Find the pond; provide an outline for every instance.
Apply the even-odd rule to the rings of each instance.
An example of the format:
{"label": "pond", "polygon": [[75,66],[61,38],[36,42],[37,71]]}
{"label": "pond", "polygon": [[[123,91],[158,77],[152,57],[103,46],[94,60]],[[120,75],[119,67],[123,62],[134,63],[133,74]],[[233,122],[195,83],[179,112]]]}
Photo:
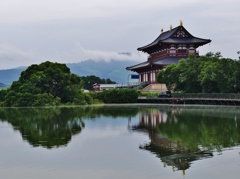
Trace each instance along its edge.
{"label": "pond", "polygon": [[216,178],[220,179],[239,178],[240,174],[240,108],[225,106],[183,106],[145,105],[109,105],[51,108],[0,108],[0,178],[15,179],[24,179],[29,178],[40,179],[44,178],[59,179],[74,178],[94,179],[123,178],[152,179],[159,178],[170,179],[174,178],[199,179],[208,179]]}

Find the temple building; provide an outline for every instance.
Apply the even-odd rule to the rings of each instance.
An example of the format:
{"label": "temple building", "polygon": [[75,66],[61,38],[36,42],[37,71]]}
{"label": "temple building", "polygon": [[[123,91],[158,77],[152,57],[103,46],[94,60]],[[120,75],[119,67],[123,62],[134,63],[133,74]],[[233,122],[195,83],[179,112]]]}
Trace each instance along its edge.
{"label": "temple building", "polygon": [[139,48],[136,50],[149,54],[147,61],[133,66],[127,67],[126,69],[139,73],[139,82],[143,82],[156,83],[156,76],[158,72],[162,69],[164,69],[167,65],[172,64],[177,64],[179,60],[183,58],[187,58],[190,53],[200,56],[197,50],[198,47],[206,44],[212,41],[209,39],[204,39],[195,37],[188,32],[183,26],[181,21],[178,27],[173,28],[170,25],[170,30],[165,32],[161,29],[161,34],[151,43],[145,46]]}

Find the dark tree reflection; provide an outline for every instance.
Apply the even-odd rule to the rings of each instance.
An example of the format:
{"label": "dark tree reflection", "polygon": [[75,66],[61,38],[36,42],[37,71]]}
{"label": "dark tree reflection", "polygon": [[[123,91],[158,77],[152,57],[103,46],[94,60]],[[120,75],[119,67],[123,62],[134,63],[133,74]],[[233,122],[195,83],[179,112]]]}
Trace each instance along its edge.
{"label": "dark tree reflection", "polygon": [[31,145],[36,146],[40,146],[48,148],[58,147],[66,145],[70,141],[72,136],[81,132],[85,125],[82,120],[82,116],[81,113],[83,109],[77,110],[70,108],[9,108],[7,109],[0,109],[0,115],[1,121],[5,121],[11,124],[14,128],[16,130],[20,131],[24,140],[28,141]]}
{"label": "dark tree reflection", "polygon": [[100,116],[109,116],[114,118],[120,116],[125,117],[134,116],[137,114],[139,109],[135,107],[124,106],[119,108],[120,107],[108,106],[83,106],[81,107],[76,107],[42,108],[0,108],[0,121],[4,121],[9,123],[13,126],[14,130],[20,131],[23,139],[35,147],[40,146],[50,149],[52,148],[56,148],[67,145],[71,139],[73,135],[79,134],[83,130],[85,126],[83,119],[90,119],[88,120],[96,119]]}
{"label": "dark tree reflection", "polygon": [[148,134],[150,141],[149,143],[142,144],[138,147],[142,150],[146,150],[156,155],[162,161],[164,166],[172,166],[173,170],[182,170],[184,175],[186,169],[188,169],[193,161],[209,158],[213,157],[213,152],[220,152],[223,150],[236,146],[240,144],[240,109],[232,107],[211,107],[207,106],[203,107],[165,106],[166,107],[150,108],[139,113],[139,124],[130,127],[130,129],[137,132],[143,132]]}

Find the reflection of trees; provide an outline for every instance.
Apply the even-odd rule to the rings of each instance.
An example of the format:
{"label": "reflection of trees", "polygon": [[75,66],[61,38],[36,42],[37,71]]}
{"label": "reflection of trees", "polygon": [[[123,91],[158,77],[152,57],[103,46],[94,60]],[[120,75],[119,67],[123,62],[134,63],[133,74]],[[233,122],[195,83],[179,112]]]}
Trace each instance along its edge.
{"label": "reflection of trees", "polygon": [[[197,112],[195,111],[188,117],[190,121],[189,123],[183,123],[186,125],[182,125],[181,121],[189,115],[183,116],[188,111],[192,111],[186,109],[177,107],[173,108],[168,107],[166,108],[161,107],[157,109],[153,108],[148,110],[143,110],[139,115],[139,124],[132,126],[131,130],[141,132],[148,133],[150,139],[150,143],[143,144],[138,147],[142,150],[146,150],[156,155],[162,161],[164,166],[172,166],[173,171],[178,170],[182,170],[183,174],[185,174],[185,170],[188,169],[193,161],[200,160],[206,158],[210,158],[213,156],[212,151],[209,151],[210,148],[203,148],[200,146],[204,146],[205,139],[200,140],[196,140],[195,130],[200,127],[195,122],[199,120],[197,116],[193,115]],[[212,123],[216,119],[213,114],[212,117],[206,119],[211,119],[205,124],[203,123],[205,127]],[[204,133],[207,131],[201,131]],[[201,109],[199,112],[201,113]],[[201,122],[198,123],[202,124]],[[210,128],[213,126],[211,125]],[[208,112],[205,113],[208,114]],[[221,143],[221,141],[218,142]]]}
{"label": "reflection of trees", "polygon": [[181,113],[176,113],[168,117],[166,123],[160,123],[157,129],[160,134],[168,136],[168,139],[176,141],[180,141],[181,145],[187,147],[193,151],[197,150],[199,146],[207,150],[215,150],[220,151],[224,148],[235,146],[239,144],[240,140],[239,135],[240,137],[239,121],[237,117],[238,112],[233,113],[233,112],[229,113],[220,111],[202,110],[189,109],[187,110],[181,110]]}
{"label": "reflection of trees", "polygon": [[240,111],[239,109],[223,107],[193,107],[176,106],[172,107],[164,108],[163,107],[146,110],[139,114],[139,124],[132,126],[131,130],[135,131],[148,133],[151,142],[140,145],[140,149],[149,151],[157,156],[163,162],[164,166],[172,166],[174,172],[175,169],[182,170],[184,175],[186,169],[188,169],[193,161],[211,157],[213,156],[212,151],[220,151],[226,148],[239,145],[240,141],[239,117]]}
{"label": "reflection of trees", "polygon": [[1,109],[0,113],[0,117],[2,121],[6,121],[12,124],[15,130],[19,130],[21,133],[24,140],[28,141],[31,145],[36,146],[42,146],[47,148],[58,147],[65,145],[70,141],[72,136],[81,132],[82,128],[84,128],[84,124],[81,118],[82,118],[81,111],[82,109],[78,111],[72,108],[11,108],[7,109]]}
{"label": "reflection of trees", "polygon": [[33,146],[41,146],[46,148],[50,148],[64,146],[68,144],[71,139],[73,135],[80,133],[85,126],[83,119],[95,119],[100,116],[110,116],[114,117],[123,116],[135,116],[138,112],[139,109],[135,107],[124,106],[120,108],[118,107],[94,106],[81,106],[83,107],[61,108],[0,108],[0,121],[5,121],[9,123],[13,126],[14,130],[18,130],[22,134],[22,138],[27,141]]}

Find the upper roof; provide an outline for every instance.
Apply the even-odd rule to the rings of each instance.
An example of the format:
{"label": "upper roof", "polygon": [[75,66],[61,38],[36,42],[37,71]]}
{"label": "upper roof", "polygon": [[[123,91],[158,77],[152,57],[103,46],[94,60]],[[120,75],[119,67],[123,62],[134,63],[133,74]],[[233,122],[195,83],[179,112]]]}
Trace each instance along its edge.
{"label": "upper roof", "polygon": [[145,46],[141,47],[140,46],[137,50],[149,53],[153,52],[157,49],[162,48],[160,47],[164,44],[191,44],[195,45],[196,48],[202,45],[204,45],[211,42],[211,40],[209,39],[204,39],[196,37],[195,37],[188,32],[184,27],[180,25],[181,26],[176,27],[171,30],[164,32],[163,32],[151,43]]}

